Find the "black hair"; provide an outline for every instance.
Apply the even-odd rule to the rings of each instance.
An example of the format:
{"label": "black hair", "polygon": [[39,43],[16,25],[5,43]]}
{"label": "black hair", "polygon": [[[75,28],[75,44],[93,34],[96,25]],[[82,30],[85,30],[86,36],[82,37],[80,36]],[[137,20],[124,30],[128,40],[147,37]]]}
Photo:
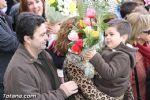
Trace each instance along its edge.
{"label": "black hair", "polygon": [[36,28],[41,25],[41,24],[45,22],[45,19],[41,16],[33,14],[35,13],[29,12],[24,12],[22,13],[18,16],[18,18],[16,28],[17,37],[21,44],[22,43],[23,45],[24,41],[24,36],[31,36],[29,37],[33,38],[33,34]]}
{"label": "black hair", "polygon": [[134,2],[130,2],[132,1],[128,2],[124,2],[121,6],[120,9],[120,13],[123,19],[124,18],[127,17],[125,16],[131,13],[138,5],[138,3]]}

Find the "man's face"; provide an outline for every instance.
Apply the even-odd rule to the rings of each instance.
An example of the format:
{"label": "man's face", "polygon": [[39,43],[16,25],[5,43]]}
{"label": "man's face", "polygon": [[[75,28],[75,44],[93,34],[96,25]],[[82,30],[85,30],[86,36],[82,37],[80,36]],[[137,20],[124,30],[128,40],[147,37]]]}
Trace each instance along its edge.
{"label": "man's face", "polygon": [[7,2],[4,0],[0,0],[0,9],[7,7]]}
{"label": "man's face", "polygon": [[123,40],[123,39],[120,35],[120,34],[116,29],[115,27],[108,27],[106,31],[105,32],[105,43],[107,46],[108,47],[112,49],[117,47]]}
{"label": "man's face", "polygon": [[32,47],[37,51],[41,51],[45,49],[46,48],[46,44],[48,39],[47,33],[46,35],[47,29],[45,23],[41,24],[39,27],[38,26],[34,32],[33,37],[30,41],[30,43],[31,47]]}

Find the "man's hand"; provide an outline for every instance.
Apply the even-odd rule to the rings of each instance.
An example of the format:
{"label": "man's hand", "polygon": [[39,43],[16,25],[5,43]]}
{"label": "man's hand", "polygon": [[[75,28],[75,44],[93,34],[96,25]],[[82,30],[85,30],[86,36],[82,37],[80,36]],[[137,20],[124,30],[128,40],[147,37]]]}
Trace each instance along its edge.
{"label": "man's hand", "polygon": [[70,95],[74,94],[78,92],[78,88],[77,84],[73,81],[68,81],[70,82],[66,82],[60,85],[60,89],[61,89],[66,93],[67,97],[72,96]]}

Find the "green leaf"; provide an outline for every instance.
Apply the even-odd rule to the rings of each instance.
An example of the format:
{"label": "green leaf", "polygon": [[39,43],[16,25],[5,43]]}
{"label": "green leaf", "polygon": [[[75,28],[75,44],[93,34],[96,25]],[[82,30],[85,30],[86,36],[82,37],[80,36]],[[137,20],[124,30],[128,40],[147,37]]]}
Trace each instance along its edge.
{"label": "green leaf", "polygon": [[86,11],[88,7],[88,3],[86,3],[82,1],[81,2],[78,6],[78,11],[80,18],[84,18],[86,13]]}

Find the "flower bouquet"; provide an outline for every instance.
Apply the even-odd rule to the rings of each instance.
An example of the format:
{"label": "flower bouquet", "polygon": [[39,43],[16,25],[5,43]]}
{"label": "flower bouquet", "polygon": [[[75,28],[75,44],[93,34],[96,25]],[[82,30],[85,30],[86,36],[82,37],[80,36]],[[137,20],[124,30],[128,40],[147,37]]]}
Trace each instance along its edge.
{"label": "flower bouquet", "polygon": [[[86,3],[80,2],[82,3],[78,6],[78,10],[79,16],[77,16],[76,23],[73,24],[71,29],[69,30],[68,31],[68,38],[71,42],[68,45],[69,49],[69,53],[70,52],[77,55],[77,56],[82,55],[84,55],[84,52],[91,49],[101,49],[102,44],[102,40],[103,32],[107,26],[107,25],[104,21],[109,15],[108,11],[107,10],[107,5],[106,1],[90,1],[90,3]],[[89,78],[93,78],[95,73],[93,65],[91,64],[87,61],[82,61],[82,63],[84,63],[81,69],[84,71],[86,77],[87,76]]]}

